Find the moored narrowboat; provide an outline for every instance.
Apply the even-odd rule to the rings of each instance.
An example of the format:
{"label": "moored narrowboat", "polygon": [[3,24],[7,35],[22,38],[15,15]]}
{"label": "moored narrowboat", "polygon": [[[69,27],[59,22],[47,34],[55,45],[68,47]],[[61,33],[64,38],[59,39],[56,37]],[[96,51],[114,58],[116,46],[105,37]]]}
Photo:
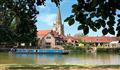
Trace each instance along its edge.
{"label": "moored narrowboat", "polygon": [[19,54],[68,54],[70,52],[67,50],[55,49],[17,49],[13,52]]}

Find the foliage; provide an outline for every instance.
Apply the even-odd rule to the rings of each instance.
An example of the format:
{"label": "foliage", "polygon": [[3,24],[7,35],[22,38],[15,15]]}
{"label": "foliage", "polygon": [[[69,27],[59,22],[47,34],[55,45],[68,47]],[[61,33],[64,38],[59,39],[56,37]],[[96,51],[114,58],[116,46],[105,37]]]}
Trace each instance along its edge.
{"label": "foliage", "polygon": [[[8,30],[12,30],[16,35],[16,40],[13,41],[22,42],[30,42],[34,40],[36,39],[34,39],[36,36],[36,32],[35,34],[36,30],[36,27],[34,23],[35,23],[35,14],[37,14],[34,4],[34,1],[33,0],[31,1],[25,0],[27,1],[23,0],[2,0],[0,6],[3,10],[2,11],[4,15],[2,16],[4,16],[2,25],[6,26],[8,29]],[[27,38],[25,37],[29,37],[29,39]],[[23,38],[22,39],[22,40],[19,39]],[[26,41],[24,40],[25,38],[26,40]],[[15,21],[14,23],[12,22]],[[20,20],[17,20],[18,19]],[[29,40],[30,39],[32,40]]]}
{"label": "foliage", "polygon": [[84,52],[85,50],[85,46],[84,48],[76,46],[75,46],[68,44],[69,45],[65,45],[63,46],[65,50],[69,50],[77,52],[77,51],[80,52]]}
{"label": "foliage", "polygon": [[[35,4],[40,5],[45,5],[45,1],[47,0],[37,0],[37,3]],[[63,1],[61,0],[52,0],[50,1],[56,4],[56,6],[59,6],[60,5],[60,1]]]}
{"label": "foliage", "polygon": [[1,25],[0,26],[0,42],[3,42],[14,43],[15,38],[15,34],[10,30],[8,28]]}
{"label": "foliage", "polygon": [[67,45],[62,46],[65,48],[63,49],[70,50],[74,50],[75,48],[75,46],[69,44]]}
{"label": "foliage", "polygon": [[[96,32],[98,30],[101,28],[103,28],[102,32],[104,36],[105,35],[109,33],[115,35],[115,28],[117,32],[117,36],[120,36],[120,14],[115,13],[118,11],[120,11],[120,0],[77,0],[77,3],[73,5],[72,6],[72,11],[73,15],[71,15],[63,21],[68,22],[69,25],[73,25],[75,21],[79,22],[81,24],[78,26],[78,30],[83,30],[83,31],[85,35],[89,33],[89,29],[91,29]],[[118,24],[115,20],[116,15],[118,18]],[[114,27],[115,23],[117,23],[117,27],[116,28]]]}
{"label": "foliage", "polygon": [[81,40],[79,40],[79,43],[86,44],[87,44],[87,43]]}
{"label": "foliage", "polygon": [[[0,17],[1,18],[0,21],[0,25],[2,25],[8,28],[6,29],[8,30],[9,30],[13,32],[15,39],[14,41],[17,42],[26,42],[24,43],[35,42],[36,40],[36,35],[37,29],[35,25],[36,21],[37,23],[36,16],[39,12],[37,11],[35,6],[37,6],[44,5],[46,0],[37,0],[37,3],[36,0],[0,0],[0,16],[2,16],[4,17]],[[9,37],[13,40],[13,36],[12,38],[7,31],[7,33],[5,33],[6,30],[5,31],[0,29],[1,33],[0,31],[0,36],[2,36],[4,36],[6,39]],[[62,0],[51,0],[51,2],[53,2],[57,5],[55,6],[59,6],[60,5],[60,1]],[[1,38],[1,40],[3,40],[6,42],[8,42],[2,37]],[[3,35],[7,35],[9,36],[5,36]],[[1,43],[2,41],[0,41]]]}

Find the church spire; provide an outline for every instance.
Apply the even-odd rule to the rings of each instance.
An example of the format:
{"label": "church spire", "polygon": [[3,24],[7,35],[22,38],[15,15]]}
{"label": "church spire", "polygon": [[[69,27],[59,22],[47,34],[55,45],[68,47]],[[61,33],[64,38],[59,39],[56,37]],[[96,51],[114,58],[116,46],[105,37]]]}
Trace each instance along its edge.
{"label": "church spire", "polygon": [[61,16],[60,7],[58,7],[57,17],[56,20],[58,24],[62,24]]}
{"label": "church spire", "polygon": [[60,35],[64,35],[64,25],[63,27],[61,16],[60,7],[59,5],[58,10],[56,20],[55,24],[54,25],[54,30],[60,34]]}

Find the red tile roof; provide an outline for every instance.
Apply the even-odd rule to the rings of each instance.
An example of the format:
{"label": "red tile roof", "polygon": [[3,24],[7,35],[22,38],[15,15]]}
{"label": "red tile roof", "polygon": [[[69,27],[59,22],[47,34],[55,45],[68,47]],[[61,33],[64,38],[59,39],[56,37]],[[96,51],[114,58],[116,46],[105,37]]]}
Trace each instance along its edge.
{"label": "red tile roof", "polygon": [[50,30],[38,30],[37,32],[37,36],[39,36],[43,37],[52,31]]}
{"label": "red tile roof", "polygon": [[85,42],[102,42],[103,44],[103,42],[107,43],[108,42],[112,42],[112,38],[110,37],[103,36],[99,37],[92,37],[84,36],[86,37],[81,37],[81,40]]}
{"label": "red tile roof", "polygon": [[75,41],[81,40],[85,42],[89,42],[96,43],[94,42],[104,43],[108,43],[114,41],[120,41],[120,37],[114,37],[104,36],[96,37],[90,36],[86,36],[78,38],[70,36],[59,35],[57,32],[50,30],[38,30],[37,35],[38,37],[40,37],[38,36],[43,37],[49,33],[51,33],[54,37],[58,37],[64,40],[65,41],[72,41],[70,42]]}
{"label": "red tile roof", "polygon": [[66,36],[65,38],[64,36],[64,40],[68,43],[71,43],[72,44],[76,42],[78,42],[78,40],[74,37],[70,36]]}
{"label": "red tile roof", "polygon": [[58,37],[63,38],[64,36],[63,35],[59,35],[57,32],[50,30],[38,30],[37,32],[37,36],[43,37],[49,33],[55,37]]}

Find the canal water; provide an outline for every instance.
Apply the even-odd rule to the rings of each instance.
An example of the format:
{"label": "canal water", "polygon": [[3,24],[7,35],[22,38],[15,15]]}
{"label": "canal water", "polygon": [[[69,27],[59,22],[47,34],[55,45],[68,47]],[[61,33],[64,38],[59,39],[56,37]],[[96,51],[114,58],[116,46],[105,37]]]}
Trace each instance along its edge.
{"label": "canal water", "polygon": [[71,64],[86,64],[95,65],[93,64],[98,65],[120,65],[120,55],[118,54],[113,54],[107,53],[97,54],[99,53],[95,54],[91,54],[79,53],[74,53],[66,55],[58,54],[18,54],[4,53],[0,53],[0,64],[46,64],[44,65],[49,64],[56,64],[60,65]]}

